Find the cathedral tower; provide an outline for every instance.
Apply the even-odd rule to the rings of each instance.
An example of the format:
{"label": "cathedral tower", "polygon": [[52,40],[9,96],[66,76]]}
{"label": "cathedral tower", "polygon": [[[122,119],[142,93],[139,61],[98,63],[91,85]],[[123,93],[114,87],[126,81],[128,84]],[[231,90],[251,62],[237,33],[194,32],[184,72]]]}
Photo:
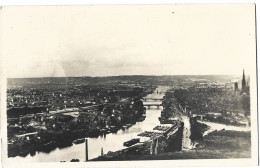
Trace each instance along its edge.
{"label": "cathedral tower", "polygon": [[246,92],[246,83],[244,70],[243,71],[242,85],[242,93]]}

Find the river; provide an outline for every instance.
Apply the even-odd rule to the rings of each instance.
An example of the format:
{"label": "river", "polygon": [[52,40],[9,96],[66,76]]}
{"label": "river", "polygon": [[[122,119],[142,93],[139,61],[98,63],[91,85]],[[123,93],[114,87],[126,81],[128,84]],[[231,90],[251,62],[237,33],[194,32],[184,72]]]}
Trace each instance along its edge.
{"label": "river", "polygon": [[183,114],[182,118],[182,122],[184,123],[183,133],[182,144],[182,150],[189,150],[193,148],[192,143],[190,138],[191,132],[191,126],[190,121],[188,116],[184,116]]}
{"label": "river", "polygon": [[[109,151],[116,151],[125,148],[122,143],[133,138],[137,137],[138,134],[145,131],[151,131],[155,126],[160,124],[158,118],[161,114],[162,107],[157,108],[156,107],[146,110],[146,116],[145,120],[141,122],[137,122],[136,124],[129,128],[125,130],[120,130],[116,133],[111,133],[104,136],[100,136],[97,138],[88,138],[88,158],[91,159],[95,158],[101,155],[101,149],[103,148],[104,155]],[[19,156],[11,158],[7,158],[16,162],[52,162],[69,161],[72,159],[78,159],[81,161],[85,161],[85,143],[78,144],[65,148],[61,149],[57,148],[49,153],[40,152],[36,152],[35,156],[28,155],[25,157],[21,157]],[[147,98],[162,98],[164,95],[164,93],[169,87],[159,86],[155,92],[147,96]],[[150,138],[142,137],[141,142]],[[157,90],[162,93],[157,95]],[[158,99],[155,103],[158,104]]]}
{"label": "river", "polygon": [[251,131],[251,127],[245,126],[247,127],[239,126],[235,126],[229,125],[218,123],[211,122],[205,121],[200,121],[198,122],[203,123],[209,126],[209,129],[208,130],[204,132],[203,136],[204,136],[210,133],[210,132],[222,130],[222,129],[236,131]]}

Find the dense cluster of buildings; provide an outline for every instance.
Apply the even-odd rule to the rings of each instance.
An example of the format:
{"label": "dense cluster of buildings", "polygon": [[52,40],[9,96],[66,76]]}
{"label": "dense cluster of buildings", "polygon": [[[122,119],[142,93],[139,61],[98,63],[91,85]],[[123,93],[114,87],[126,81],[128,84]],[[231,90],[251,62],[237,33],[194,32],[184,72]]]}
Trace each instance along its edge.
{"label": "dense cluster of buildings", "polygon": [[50,111],[73,107],[79,107],[86,106],[90,104],[97,104],[111,102],[115,102],[136,92],[144,92],[142,91],[150,92],[150,90],[143,90],[143,87],[130,85],[124,84],[126,85],[118,85],[114,86],[108,85],[91,85],[85,86],[71,87],[56,89],[52,89],[44,87],[39,89],[33,88],[21,88],[9,89],[7,92],[7,108],[20,107],[47,107]]}
{"label": "dense cluster of buildings", "polygon": [[164,100],[164,109],[161,117],[165,119],[171,117],[173,118],[179,115],[177,114],[184,111],[188,114],[192,116],[199,116],[201,119],[228,124],[237,125],[246,125],[250,124],[249,120],[250,112],[250,105],[249,84],[249,80],[246,83],[244,71],[243,73],[240,90],[239,91],[238,82],[223,82],[201,81],[197,81],[196,85],[192,85],[189,87],[182,87],[176,88],[170,92],[167,93]]}
{"label": "dense cluster of buildings", "polygon": [[145,110],[141,98],[146,95],[154,91],[155,87],[144,87],[133,85],[123,84],[117,86],[116,85],[88,85],[75,87],[64,89],[51,89],[47,87],[39,89],[32,88],[28,89],[12,89],[7,91],[8,96],[7,103],[8,108],[7,112],[8,130],[8,147],[10,156],[19,154],[19,152],[26,153],[36,150],[39,148],[50,149],[56,145],[63,143],[70,145],[75,138],[90,137],[94,137],[108,133],[113,132],[142,120],[145,118]]}

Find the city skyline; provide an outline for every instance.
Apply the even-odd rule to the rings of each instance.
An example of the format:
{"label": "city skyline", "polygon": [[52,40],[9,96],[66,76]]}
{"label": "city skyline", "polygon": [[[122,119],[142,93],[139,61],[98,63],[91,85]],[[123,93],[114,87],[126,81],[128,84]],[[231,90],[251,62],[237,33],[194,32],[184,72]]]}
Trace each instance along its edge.
{"label": "city skyline", "polygon": [[245,68],[250,75],[252,71],[252,63],[256,59],[247,55],[255,55],[255,43],[254,10],[250,10],[255,6],[245,5],[224,5],[203,5],[199,6],[189,5],[160,5],[155,7],[151,5],[107,6],[83,6],[57,7],[53,6],[45,7],[9,7],[3,9],[3,20],[2,54],[7,78],[56,77],[99,76],[145,75],[226,75],[230,74],[237,75],[241,74],[241,69]]}

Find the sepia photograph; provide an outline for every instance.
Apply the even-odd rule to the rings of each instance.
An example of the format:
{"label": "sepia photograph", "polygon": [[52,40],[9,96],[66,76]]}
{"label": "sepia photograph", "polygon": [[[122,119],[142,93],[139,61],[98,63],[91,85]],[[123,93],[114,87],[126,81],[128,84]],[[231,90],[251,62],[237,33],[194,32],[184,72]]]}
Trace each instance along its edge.
{"label": "sepia photograph", "polygon": [[2,167],[38,167],[59,166],[88,167],[112,166],[119,167],[124,164],[128,167],[177,166],[256,166],[258,162],[258,140],[256,38],[256,17],[255,4],[159,4],[155,5],[111,5],[45,6],[5,6],[0,9],[1,109],[1,127]]}

